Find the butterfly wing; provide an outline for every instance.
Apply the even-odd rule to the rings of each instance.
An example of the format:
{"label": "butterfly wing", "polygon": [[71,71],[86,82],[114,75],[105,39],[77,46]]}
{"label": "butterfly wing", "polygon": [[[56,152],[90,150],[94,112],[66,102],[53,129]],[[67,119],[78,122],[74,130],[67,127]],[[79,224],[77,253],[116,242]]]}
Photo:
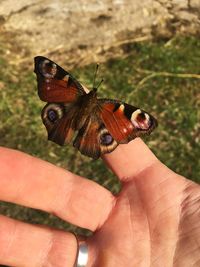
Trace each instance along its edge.
{"label": "butterfly wing", "polygon": [[86,94],[81,84],[77,80],[72,77],[73,76],[55,63],[47,58],[40,56],[34,58],[35,63],[35,67],[34,71],[37,75],[38,89],[38,94],[41,100],[47,102],[53,102],[60,103],[58,102],[67,103],[75,102],[80,95]]}
{"label": "butterfly wing", "polygon": [[108,131],[116,141],[118,143],[127,143],[136,137],[146,134],[150,134],[155,127],[157,126],[157,122],[155,118],[151,115],[145,111],[138,108],[119,101],[106,99],[100,99],[99,102],[100,110],[101,108],[100,116],[105,126]]}
{"label": "butterfly wing", "polygon": [[116,148],[118,144],[110,134],[101,120],[98,113],[95,112],[92,116],[88,117],[88,118],[84,125],[79,131],[77,136],[74,141],[73,145],[83,154],[93,158],[95,159],[99,158],[99,156],[105,153],[108,153],[112,151]]}
{"label": "butterfly wing", "polygon": [[49,103],[43,108],[41,116],[48,133],[48,140],[50,140],[60,145],[64,145],[65,144],[70,143],[74,135],[75,130],[74,125],[75,120],[76,116],[74,116],[74,112],[76,115],[75,109],[74,111],[74,106],[71,106],[71,104]]}

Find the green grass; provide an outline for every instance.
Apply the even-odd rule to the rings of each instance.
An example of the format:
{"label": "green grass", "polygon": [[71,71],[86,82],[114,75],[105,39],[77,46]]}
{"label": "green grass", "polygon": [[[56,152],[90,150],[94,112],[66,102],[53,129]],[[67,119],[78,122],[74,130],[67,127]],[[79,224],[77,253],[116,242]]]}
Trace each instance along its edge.
{"label": "green grass", "polygon": [[[174,38],[171,42],[129,44],[128,48],[130,52],[128,58],[113,59],[101,65],[99,80],[102,76],[105,81],[99,91],[99,97],[108,97],[123,100],[133,105],[138,106],[150,112],[158,119],[159,126],[153,134],[144,139],[161,161],[175,171],[195,181],[200,182],[200,79],[194,78],[188,74],[200,74],[200,40],[190,37]],[[116,193],[119,189],[119,184],[114,176],[104,165],[101,160],[95,161],[81,155],[71,146],[61,147],[46,140],[46,132],[40,118],[41,108],[45,105],[38,99],[36,88],[36,80],[31,67],[22,71],[12,69],[0,53],[0,112],[1,116],[0,133],[0,145],[18,149],[30,154],[41,158],[68,169],[78,174],[94,180]],[[70,228],[67,224],[50,215],[40,211],[30,209],[3,202],[0,206],[0,212],[18,218],[36,223],[43,223],[62,228]],[[91,89],[95,64],[71,71],[82,83]],[[64,67],[66,62],[56,62]],[[183,78],[178,74],[187,74]]]}

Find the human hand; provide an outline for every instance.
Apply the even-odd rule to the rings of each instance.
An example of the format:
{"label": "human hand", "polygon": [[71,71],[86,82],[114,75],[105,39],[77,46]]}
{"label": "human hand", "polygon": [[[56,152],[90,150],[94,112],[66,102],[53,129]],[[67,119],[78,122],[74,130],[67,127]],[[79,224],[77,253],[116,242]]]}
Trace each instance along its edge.
{"label": "human hand", "polygon": [[[200,198],[200,186],[178,175],[162,164],[158,160],[141,140],[138,138],[128,144],[119,146],[114,152],[105,156],[105,160],[108,165],[119,178],[122,183],[122,189],[118,195],[114,196],[107,190],[94,182],[68,172],[51,164],[17,151],[4,148],[0,148],[0,199],[30,207],[40,209],[55,214],[59,217],[78,226],[93,230],[94,234],[87,239],[89,251],[89,259],[87,267],[125,267],[144,266],[163,267],[182,266],[180,267],[200,266],[200,222],[199,218]],[[70,233],[17,221],[0,215],[0,263],[9,266],[45,267],[54,266],[73,266],[76,258],[77,244],[75,236]]]}

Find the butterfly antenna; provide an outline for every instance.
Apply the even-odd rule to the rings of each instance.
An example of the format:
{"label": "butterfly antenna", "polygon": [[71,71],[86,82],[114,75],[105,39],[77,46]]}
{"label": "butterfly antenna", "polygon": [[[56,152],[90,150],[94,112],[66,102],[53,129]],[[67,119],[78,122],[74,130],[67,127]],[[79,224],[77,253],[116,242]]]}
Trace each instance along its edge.
{"label": "butterfly antenna", "polygon": [[98,89],[104,81],[104,79],[102,79],[99,83],[97,87],[95,88]]}
{"label": "butterfly antenna", "polygon": [[97,87],[95,87],[96,79],[99,67],[99,65],[97,62],[94,74],[93,85],[93,89]]}

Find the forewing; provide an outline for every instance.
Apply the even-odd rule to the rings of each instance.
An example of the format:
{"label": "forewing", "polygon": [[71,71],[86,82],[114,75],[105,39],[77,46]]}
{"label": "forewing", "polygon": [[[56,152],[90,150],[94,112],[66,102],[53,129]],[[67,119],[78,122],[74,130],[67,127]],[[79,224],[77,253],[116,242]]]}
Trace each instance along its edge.
{"label": "forewing", "polygon": [[100,111],[100,116],[106,128],[113,137],[118,143],[127,143],[131,140],[138,136],[151,133],[153,129],[157,126],[157,122],[155,118],[151,115],[145,111],[138,108],[119,101],[104,99],[100,99],[99,104],[101,112]]}
{"label": "forewing", "polygon": [[85,92],[81,84],[66,71],[58,65],[52,61],[44,57],[38,56],[34,58],[35,62],[35,67],[34,71],[37,75],[38,89],[38,94],[41,100],[47,102],[58,102],[56,103],[63,102],[68,103],[76,101],[79,96],[85,94]]}

